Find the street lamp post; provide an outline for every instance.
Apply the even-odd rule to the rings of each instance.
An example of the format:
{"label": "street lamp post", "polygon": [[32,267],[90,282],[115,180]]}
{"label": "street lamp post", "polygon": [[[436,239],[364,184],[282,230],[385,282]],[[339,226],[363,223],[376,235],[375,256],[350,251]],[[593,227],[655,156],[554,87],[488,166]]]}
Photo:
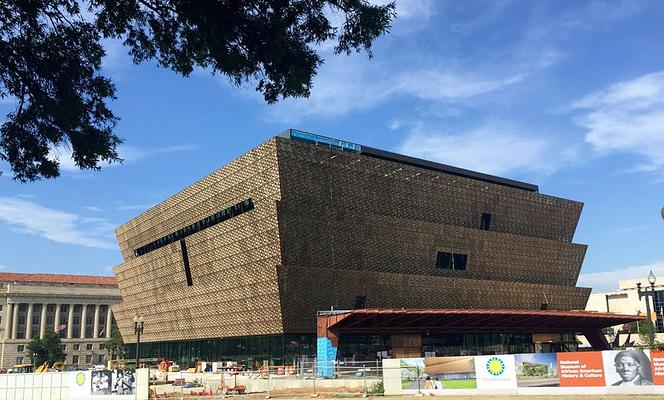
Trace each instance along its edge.
{"label": "street lamp post", "polygon": [[134,330],[136,337],[137,335],[136,354],[136,366],[137,370],[140,367],[139,356],[140,338],[144,328],[143,316],[141,315],[136,315],[133,320],[134,322]]}
{"label": "street lamp post", "polygon": [[651,314],[650,301],[647,297],[652,297],[654,301],[654,287],[656,279],[652,271],[651,270],[648,276],[648,281],[650,284],[651,289],[649,292],[646,287],[643,291],[641,288],[641,282],[637,283],[637,290],[640,301],[642,297],[646,297],[646,305],[647,321],[649,329],[649,343],[651,346],[654,342],[654,329],[651,318]]}

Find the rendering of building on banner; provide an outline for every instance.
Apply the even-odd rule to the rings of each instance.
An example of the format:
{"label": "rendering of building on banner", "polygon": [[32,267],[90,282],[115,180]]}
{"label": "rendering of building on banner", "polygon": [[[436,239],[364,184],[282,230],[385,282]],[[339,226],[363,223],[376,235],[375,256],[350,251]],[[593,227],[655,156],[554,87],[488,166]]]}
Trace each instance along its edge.
{"label": "rendering of building on banner", "polygon": [[269,359],[276,363],[288,363],[302,358],[371,360],[383,357],[562,351],[576,349],[575,332],[586,332],[598,349],[607,346],[598,329],[639,318],[606,314],[594,319],[583,311],[591,289],[575,287],[587,246],[572,242],[583,204],[542,194],[534,185],[449,166],[292,129],[271,139],[116,229],[116,234],[124,261],[114,268],[124,303],[113,307],[125,342],[135,342],[132,318],[141,314],[145,322],[140,348],[141,359],[152,360],[163,355],[185,366],[197,360],[235,360],[250,364]]}
{"label": "rendering of building on banner", "polygon": [[536,395],[544,393],[551,395],[628,394],[664,394],[664,351],[659,350],[621,349],[622,350],[537,353],[474,356],[444,356],[440,357],[388,359],[383,361],[383,371],[385,395],[411,395],[418,394],[437,395],[450,394],[450,390],[458,390],[457,394],[478,395],[495,395],[498,388],[504,394]]}
{"label": "rendering of building on banner", "polygon": [[0,368],[11,368],[15,365],[30,364],[33,360],[26,347],[34,336],[42,338],[48,330],[55,332],[60,336],[63,349],[66,355],[65,364],[72,367],[86,368],[94,365],[105,364],[109,356],[108,352],[104,347],[115,326],[112,310],[113,305],[122,302],[115,278],[111,276],[101,276],[15,273],[0,272],[0,286],[2,299],[0,303],[0,336],[2,340],[0,352]]}

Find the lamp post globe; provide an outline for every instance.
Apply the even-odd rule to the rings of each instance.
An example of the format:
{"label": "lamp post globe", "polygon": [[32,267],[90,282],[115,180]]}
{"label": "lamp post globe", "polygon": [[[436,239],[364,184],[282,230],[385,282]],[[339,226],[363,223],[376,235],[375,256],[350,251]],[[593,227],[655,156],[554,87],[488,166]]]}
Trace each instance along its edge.
{"label": "lamp post globe", "polygon": [[144,323],[142,315],[136,315],[133,319],[134,323],[134,332],[137,337],[136,350],[136,368],[140,367],[139,349],[140,345],[140,339],[144,329]]}
{"label": "lamp post globe", "polygon": [[655,328],[651,318],[652,317],[649,297],[652,297],[654,302],[655,291],[654,286],[657,279],[651,269],[647,279],[651,289],[650,292],[647,287],[642,290],[641,287],[641,282],[637,283],[637,291],[639,300],[645,296],[646,306],[647,319],[649,338],[649,344],[652,346],[654,342]]}

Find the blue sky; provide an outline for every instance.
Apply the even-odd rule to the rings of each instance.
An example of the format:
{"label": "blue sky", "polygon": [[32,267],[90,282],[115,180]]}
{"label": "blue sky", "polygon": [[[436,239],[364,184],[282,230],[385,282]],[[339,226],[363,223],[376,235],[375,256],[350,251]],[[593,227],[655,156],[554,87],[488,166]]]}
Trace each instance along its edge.
{"label": "blue sky", "polygon": [[[61,179],[24,184],[12,181],[6,165],[0,165],[5,174],[0,179],[0,267],[1,271],[106,274],[122,260],[112,229],[287,128],[297,128],[384,149],[538,184],[541,192],[586,203],[574,241],[589,245],[579,284],[599,290],[617,288],[617,279],[645,276],[651,267],[664,281],[664,222],[660,216],[664,197],[664,1],[451,1],[397,0],[398,17],[390,34],[377,41],[371,61],[363,54],[332,56],[330,42],[319,47],[326,57],[309,99],[288,100],[268,107],[251,86],[235,88],[225,79],[199,70],[186,79],[150,64],[133,66],[119,42],[107,42],[106,73],[115,80],[119,97],[111,106],[122,119],[116,131],[127,141],[119,150],[126,163],[105,167],[99,172],[73,170],[65,149],[53,150],[64,166]],[[0,104],[0,115],[5,115],[14,106],[6,100]]]}

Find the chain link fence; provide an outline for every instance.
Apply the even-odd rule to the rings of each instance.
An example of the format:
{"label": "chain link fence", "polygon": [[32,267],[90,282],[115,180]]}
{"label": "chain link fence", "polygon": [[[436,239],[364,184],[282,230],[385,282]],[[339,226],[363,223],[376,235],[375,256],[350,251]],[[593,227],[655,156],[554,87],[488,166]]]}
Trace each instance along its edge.
{"label": "chain link fence", "polygon": [[320,377],[316,362],[301,362],[296,365],[265,366],[256,370],[237,371],[231,367],[221,368],[214,372],[166,372],[155,370],[150,370],[150,385],[149,390],[151,398],[182,398],[202,396],[222,396],[234,394],[264,393],[268,396],[275,395],[310,395],[342,393],[367,394],[381,390],[382,386],[382,368],[379,361],[369,361],[365,362],[334,362],[332,377]]}

